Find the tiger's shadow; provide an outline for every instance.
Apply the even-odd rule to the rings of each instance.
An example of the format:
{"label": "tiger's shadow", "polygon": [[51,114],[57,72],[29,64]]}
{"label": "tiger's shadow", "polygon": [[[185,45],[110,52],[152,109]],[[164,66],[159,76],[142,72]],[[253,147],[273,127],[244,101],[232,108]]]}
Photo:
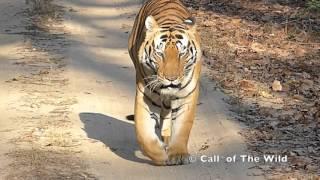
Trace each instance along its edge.
{"label": "tiger's shadow", "polygon": [[84,125],[84,130],[87,134],[88,138],[94,139],[104,143],[108,147],[109,147],[111,151],[120,157],[124,159],[136,162],[145,163],[150,163],[149,161],[140,158],[135,155],[135,152],[139,150],[139,148],[136,140],[135,133],[134,125],[128,122],[122,121],[112,117],[103,114],[97,113],[80,113],[79,116]]}

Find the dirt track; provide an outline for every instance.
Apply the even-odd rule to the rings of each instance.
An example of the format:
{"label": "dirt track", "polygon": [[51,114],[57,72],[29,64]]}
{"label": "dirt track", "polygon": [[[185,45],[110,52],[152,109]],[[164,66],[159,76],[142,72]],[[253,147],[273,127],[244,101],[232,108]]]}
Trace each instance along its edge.
{"label": "dirt track", "polygon": [[[2,138],[0,142],[0,179],[132,179],[259,179],[263,179],[258,171],[250,169],[255,164],[233,163],[203,163],[198,161],[190,165],[169,167],[157,167],[152,165],[140,152],[136,143],[133,122],[127,121],[125,117],[132,114],[135,90],[134,69],[127,52],[127,38],[140,3],[134,0],[112,0],[108,1],[98,0],[87,1],[83,0],[71,0],[59,2],[59,6],[49,5],[35,9],[31,2],[27,5],[17,0],[0,2],[0,102],[0,134]],[[198,158],[202,154],[210,156],[217,154],[224,156],[246,154],[246,146],[243,139],[238,133],[241,128],[238,122],[233,121],[227,106],[223,101],[224,95],[214,90],[215,85],[206,78],[206,71],[204,67],[199,107],[189,146],[191,154]]]}

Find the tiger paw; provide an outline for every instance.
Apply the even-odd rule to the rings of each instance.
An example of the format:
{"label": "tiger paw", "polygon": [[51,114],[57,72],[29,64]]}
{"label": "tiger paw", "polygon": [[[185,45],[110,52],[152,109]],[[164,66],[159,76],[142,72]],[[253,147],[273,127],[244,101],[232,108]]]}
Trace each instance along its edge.
{"label": "tiger paw", "polygon": [[166,160],[166,164],[171,166],[176,165],[182,165],[189,164],[191,163],[190,159],[190,155],[188,154],[176,154],[174,155],[170,155],[167,161]]}

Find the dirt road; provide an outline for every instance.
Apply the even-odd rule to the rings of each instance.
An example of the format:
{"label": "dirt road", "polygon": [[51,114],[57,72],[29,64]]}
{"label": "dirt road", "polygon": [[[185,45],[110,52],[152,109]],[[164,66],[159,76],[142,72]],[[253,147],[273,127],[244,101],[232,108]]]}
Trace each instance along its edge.
{"label": "dirt road", "polygon": [[[191,179],[262,179],[259,171],[251,169],[255,164],[239,162],[231,163],[224,162],[223,157],[246,154],[244,140],[238,133],[242,128],[237,121],[233,121],[227,106],[223,101],[224,95],[220,92],[214,90],[215,85],[206,76],[207,72],[204,67],[201,92],[197,116],[191,136],[189,147],[197,161],[189,165],[168,167],[155,167],[140,152],[136,142],[133,122],[126,120],[126,116],[132,114],[135,90],[135,71],[127,52],[127,39],[135,16],[141,4],[136,0],[70,0],[58,3],[59,6],[47,4],[39,6],[32,0],[27,5],[17,0],[7,0],[0,3],[0,102],[0,134],[1,138],[0,143],[0,179]],[[218,163],[200,162],[200,155],[220,155],[222,160]]]}

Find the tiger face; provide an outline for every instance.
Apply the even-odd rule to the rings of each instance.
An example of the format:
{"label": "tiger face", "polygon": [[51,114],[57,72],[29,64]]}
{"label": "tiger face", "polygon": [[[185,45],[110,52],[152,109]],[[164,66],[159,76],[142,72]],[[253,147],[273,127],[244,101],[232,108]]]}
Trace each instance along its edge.
{"label": "tiger face", "polygon": [[143,64],[149,71],[151,75],[148,76],[146,80],[148,82],[146,87],[152,90],[159,89],[159,92],[164,95],[174,96],[192,77],[192,73],[197,60],[197,49],[193,39],[194,39],[195,29],[193,20],[187,19],[183,24],[172,26],[161,25],[159,26],[153,17],[149,16],[146,20],[145,25],[147,30],[146,35],[146,41],[143,56]]}

